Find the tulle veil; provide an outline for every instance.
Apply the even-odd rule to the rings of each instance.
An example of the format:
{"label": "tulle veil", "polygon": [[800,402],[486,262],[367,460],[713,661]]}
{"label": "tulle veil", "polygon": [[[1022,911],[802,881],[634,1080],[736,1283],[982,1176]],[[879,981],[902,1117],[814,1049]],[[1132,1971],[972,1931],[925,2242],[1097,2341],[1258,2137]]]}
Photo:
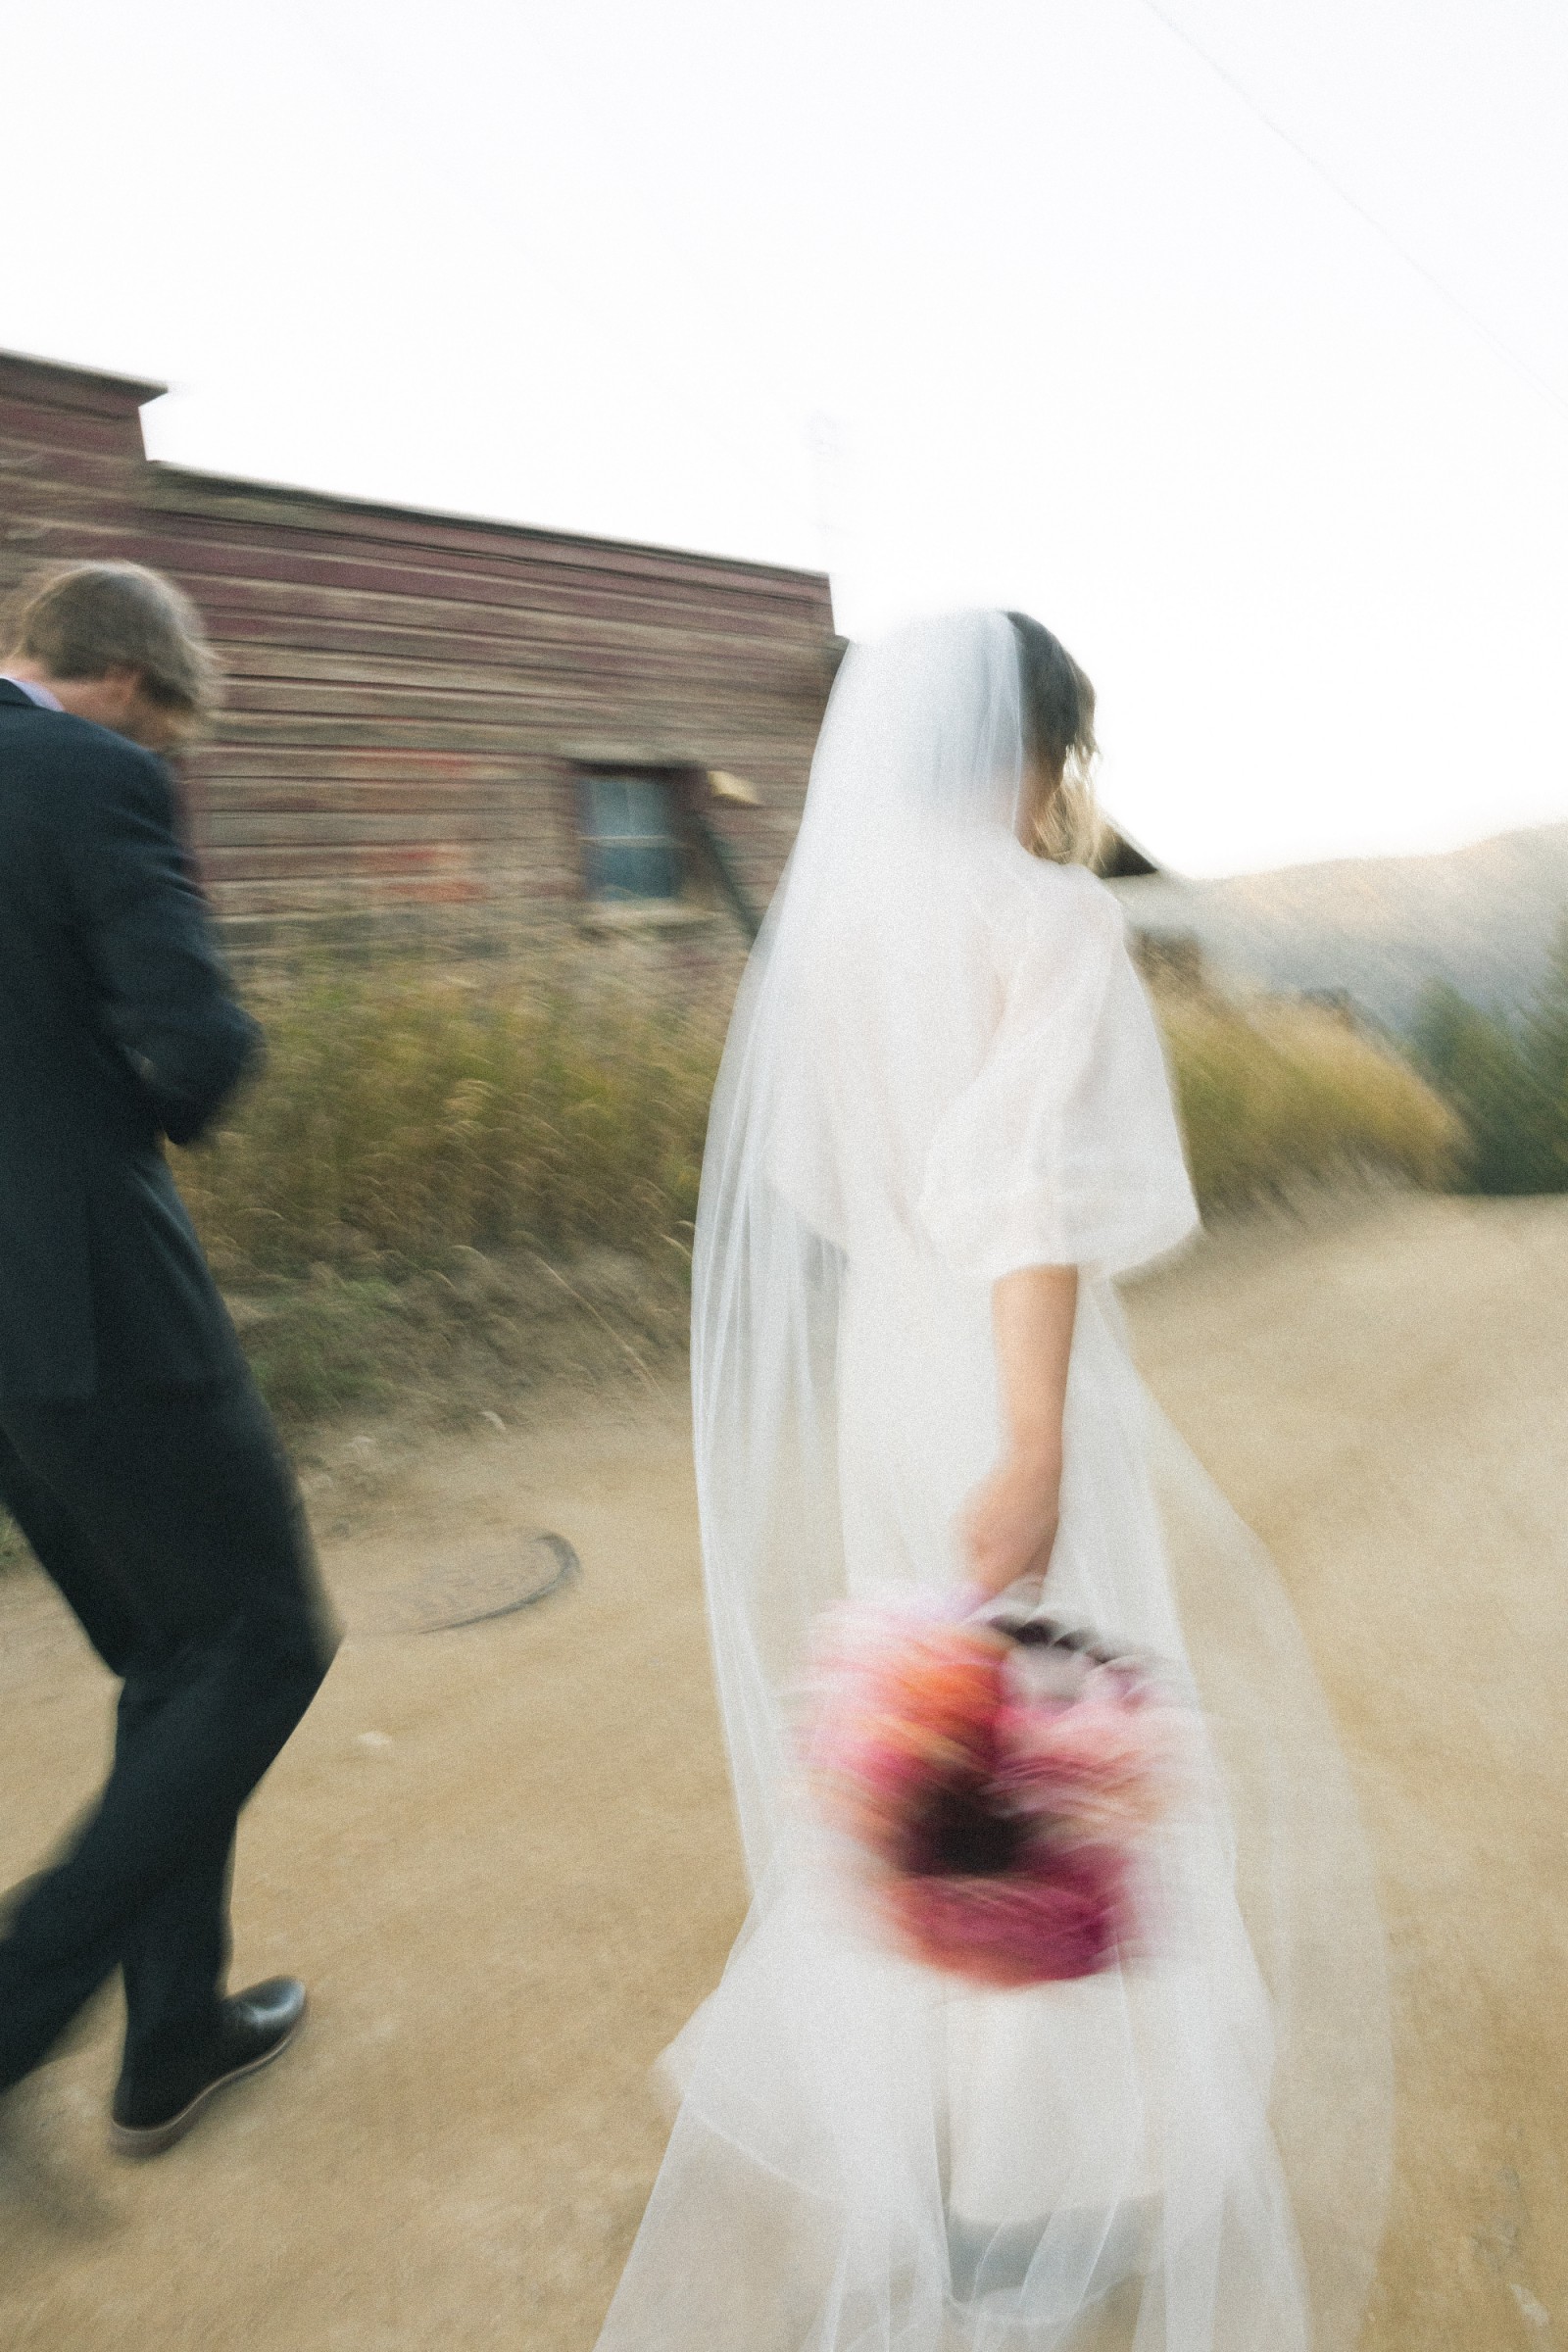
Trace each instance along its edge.
{"label": "tulle veil", "polygon": [[[1112,1278],[1173,1247],[1193,1221],[1159,1054],[1108,893],[1085,874],[1039,871],[1014,839],[1024,765],[1016,646],[1004,614],[977,612],[915,624],[847,657],[825,718],[799,838],[741,988],[710,1116],[694,1263],[693,1403],[702,1537],[714,1664],[754,1904],[723,1980],[666,2058],[681,2098],[664,2163],[601,2340],[601,2352],[1351,2352],[1370,2278],[1386,2193],[1391,2084],[1383,1952],[1370,1863],[1344,1756],[1275,1569],[1142,1389],[1127,1356]],[[1050,1596],[1158,1652],[1200,1706],[1212,1767],[1205,1798],[1162,1863],[1174,1944],[1091,1986],[976,1995],[858,1938],[819,1881],[793,1792],[796,1717],[812,1620],[848,1589],[957,1583],[954,1507],[996,1445],[988,1282],[1008,1263],[1056,1258],[1082,1267],[1062,1523]]]}

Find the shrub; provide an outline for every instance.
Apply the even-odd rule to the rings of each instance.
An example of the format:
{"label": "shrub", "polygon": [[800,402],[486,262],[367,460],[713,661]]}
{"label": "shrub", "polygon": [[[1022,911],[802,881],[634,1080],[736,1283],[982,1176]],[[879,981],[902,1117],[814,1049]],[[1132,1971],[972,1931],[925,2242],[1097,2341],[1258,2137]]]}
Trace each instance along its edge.
{"label": "shrub", "polygon": [[314,1264],[391,1268],[434,1261],[458,1249],[526,1243],[557,1251],[595,1243],[647,1252],[689,1244],[717,1042],[712,1020],[681,1016],[624,993],[573,996],[560,977],[492,979],[412,965],[307,973],[264,1006],[271,1054],[269,1071],[211,1145],[177,1156],[178,1180],[220,1272],[297,1272]]}
{"label": "shrub", "polygon": [[1457,1110],[1466,1132],[1459,1178],[1465,1188],[1484,1195],[1530,1195],[1568,1191],[1568,925],[1565,921],[1537,998],[1519,1024],[1482,1011],[1449,986],[1435,983],[1423,1000],[1415,1029],[1415,1050],[1433,1084]]}
{"label": "shrub", "polygon": [[[563,973],[481,978],[414,962],[297,971],[268,992],[270,1067],[211,1145],[174,1155],[178,1179],[220,1275],[231,1285],[263,1284],[243,1320],[248,1350],[273,1406],[293,1424],[386,1391],[407,1374],[409,1352],[441,1361],[441,1301],[450,1289],[465,1332],[481,1320],[470,1278],[458,1290],[441,1278],[428,1296],[385,1276],[520,1243],[559,1256],[598,1245],[671,1268],[688,1250],[719,1031],[712,1014],[680,1014],[624,989],[586,996]],[[1375,1168],[1437,1187],[1460,1172],[1483,1189],[1529,1189],[1502,1180],[1503,1161],[1477,1157],[1454,1114],[1406,1064],[1323,1009],[1267,1000],[1245,1006],[1185,987],[1159,997],[1200,1202],[1209,1210]],[[1556,1124],[1530,1130],[1552,1138],[1557,1189],[1568,1183],[1568,939],[1524,1044],[1457,1000],[1433,1001],[1426,1054],[1476,1134],[1495,1136],[1529,1067],[1532,1102],[1554,1100]],[[603,1329],[610,1357],[671,1347],[679,1300],[632,1302],[613,1265],[580,1277],[564,1306],[542,1271],[543,1304],[506,1276],[495,1360],[549,1371],[563,1353],[544,1326],[574,1303]],[[20,1538],[0,1511],[0,1571],[24,1555]]]}
{"label": "shrub", "polygon": [[[461,1249],[527,1244],[556,1254],[594,1245],[659,1256],[688,1246],[719,1035],[712,1016],[681,1014],[621,990],[586,998],[561,974],[492,978],[409,964],[316,970],[275,991],[267,1010],[271,1067],[213,1145],[178,1156],[178,1177],[218,1269],[230,1279],[330,1266],[364,1275],[439,1262]],[[1460,1138],[1454,1117],[1407,1065],[1317,1007],[1267,1002],[1243,1008],[1206,993],[1177,992],[1162,1003],[1200,1200],[1215,1207],[1365,1167],[1387,1168],[1425,1185],[1446,1181]]]}
{"label": "shrub", "polygon": [[1426,1187],[1443,1187],[1451,1177],[1464,1139],[1455,1115],[1410,1066],[1332,1013],[1311,1005],[1268,1000],[1239,1004],[1209,993],[1180,992],[1159,1000],[1198,1198],[1205,1210],[1286,1194],[1298,1184],[1381,1170]]}

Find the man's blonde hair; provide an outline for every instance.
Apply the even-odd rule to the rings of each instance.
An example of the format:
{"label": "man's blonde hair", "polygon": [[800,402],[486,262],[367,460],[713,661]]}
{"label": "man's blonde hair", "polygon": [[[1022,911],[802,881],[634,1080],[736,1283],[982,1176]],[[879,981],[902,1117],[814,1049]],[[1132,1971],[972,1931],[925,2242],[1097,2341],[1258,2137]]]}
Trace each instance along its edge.
{"label": "man's blonde hair", "polygon": [[26,592],[10,617],[10,650],[63,680],[99,678],[117,666],[137,670],[150,701],[205,720],[217,703],[220,672],[195,605],[177,586],[157,572],[130,563],[84,563],[60,569]]}

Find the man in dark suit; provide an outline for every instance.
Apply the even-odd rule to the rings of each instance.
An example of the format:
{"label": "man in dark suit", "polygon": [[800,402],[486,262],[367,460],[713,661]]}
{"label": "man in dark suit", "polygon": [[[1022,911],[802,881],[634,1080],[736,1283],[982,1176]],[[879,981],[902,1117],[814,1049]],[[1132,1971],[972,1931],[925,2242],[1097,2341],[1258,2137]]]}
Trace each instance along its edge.
{"label": "man in dark suit", "polygon": [[312,1700],[335,1647],[295,1484],[166,1163],[162,1144],[199,1138],[260,1053],[260,1031],[233,1000],[179,836],[170,775],[160,759],[209,702],[214,668],[193,608],[167,580],[133,565],[92,564],[59,574],[30,599],[0,673],[0,1496],[121,1686],[114,1765],[100,1800],[54,1866],[14,1895],[0,1940],[0,2106],[117,1966],[123,1973],[127,2032],[110,2130],[122,2153],[155,2154],[183,2134],[217,2087],[275,2058],[303,2018],[304,1986],[286,1977],[225,1998],[228,1881],[237,1813]]}

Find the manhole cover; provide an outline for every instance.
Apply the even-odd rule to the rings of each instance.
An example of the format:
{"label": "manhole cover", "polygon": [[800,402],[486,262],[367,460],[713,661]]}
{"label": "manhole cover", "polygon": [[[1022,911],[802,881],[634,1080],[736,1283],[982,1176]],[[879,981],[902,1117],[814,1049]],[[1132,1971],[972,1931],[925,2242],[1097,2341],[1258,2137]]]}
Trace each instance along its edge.
{"label": "manhole cover", "polygon": [[437,1564],[410,1584],[373,1597],[366,1607],[355,1630],[371,1635],[420,1634],[468,1626],[519,1612],[557,1593],[581,1571],[573,1545],[557,1533],[540,1533],[474,1547],[454,1561]]}

